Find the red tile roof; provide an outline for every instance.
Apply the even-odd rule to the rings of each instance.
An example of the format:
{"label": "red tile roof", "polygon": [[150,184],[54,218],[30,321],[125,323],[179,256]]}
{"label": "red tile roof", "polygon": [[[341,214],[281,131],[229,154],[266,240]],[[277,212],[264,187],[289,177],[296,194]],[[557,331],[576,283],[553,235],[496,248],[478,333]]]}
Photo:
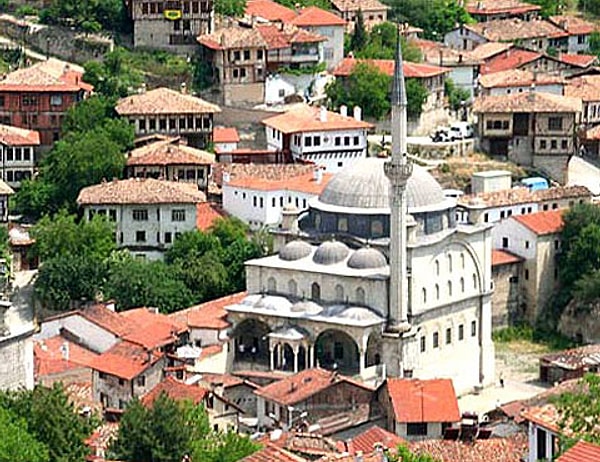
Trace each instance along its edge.
{"label": "red tile roof", "polygon": [[582,112],[583,108],[581,99],[548,93],[527,91],[522,93],[515,93],[507,95],[487,96],[477,97],[473,105],[473,112],[478,113],[510,113],[519,112],[552,113],[556,112],[573,113],[577,113]]}
{"label": "red tile roof", "polygon": [[463,27],[491,41],[515,41],[520,39],[545,38],[555,38],[568,36],[567,32],[548,21],[541,19],[535,19],[530,21],[526,21],[515,18],[500,19],[465,25]]}
{"label": "red tile roof", "polygon": [[275,445],[267,443],[263,448],[252,454],[238,461],[239,462],[308,462],[307,460]]}
{"label": "red tile roof", "polygon": [[263,444],[271,444],[287,450],[293,451],[296,454],[309,457],[312,461],[316,457],[331,454],[336,454],[343,450],[339,443],[341,443],[321,434],[300,432],[282,432],[275,430],[273,432],[264,434],[256,442]]}
{"label": "red tile roof", "polygon": [[583,441],[580,441],[558,458],[556,462],[585,462],[600,461],[600,445],[598,445]]}
{"label": "red tile roof", "polygon": [[528,70],[512,69],[485,74],[480,76],[479,80],[479,84],[484,88],[513,87],[527,87],[533,84],[540,86],[544,85],[559,84],[563,84],[564,80],[561,76],[548,74],[537,74]]}
{"label": "red tile roof", "polygon": [[274,24],[255,25],[257,31],[259,32],[267,44],[267,48],[270,50],[286,48],[290,47],[293,43],[318,43],[328,40],[324,36],[304,30],[290,24],[284,24],[280,25]]}
{"label": "red tile roof", "polygon": [[481,70],[482,75],[511,69],[516,69],[521,66],[536,60],[542,57],[541,53],[520,49],[509,49],[509,50],[495,56],[488,60]]}
{"label": "red tile roof", "polygon": [[128,153],[127,162],[127,166],[156,166],[179,165],[209,165],[215,162],[215,158],[214,154],[182,144],[180,142],[179,138],[173,138],[171,139],[157,141],[134,149]]}
{"label": "red tile roof", "polygon": [[89,321],[112,333],[116,336],[121,337],[133,330],[135,326],[122,317],[120,314],[108,308],[103,304],[94,304],[96,305],[89,306],[78,312],[80,314]]}
{"label": "red tile roof", "polygon": [[222,353],[224,349],[224,343],[220,344],[217,344],[211,345],[204,347],[201,348],[201,352],[199,357],[198,358],[199,361],[201,361],[212,356]]}
{"label": "red tile roof", "polygon": [[272,0],[248,0],[246,4],[245,14],[248,16],[252,16],[262,18],[269,21],[275,21],[290,22],[297,16],[296,12]]}
{"label": "red tile roof", "polygon": [[168,315],[172,320],[186,325],[191,328],[214,329],[219,330],[226,329],[231,326],[227,319],[226,306],[239,303],[247,296],[247,292],[245,291],[226,296],[181,310]]}
{"label": "red tile roof", "polygon": [[286,134],[306,132],[357,129],[369,129],[374,128],[372,124],[361,120],[357,120],[352,117],[343,116],[334,112],[327,111],[325,121],[321,121],[320,114],[320,108],[304,105],[286,112],[263,120],[262,123],[267,126],[274,128]]}
{"label": "red tile roof", "polygon": [[32,130],[5,125],[0,124],[0,144],[11,146],[36,146],[40,144],[40,139],[39,132]]}
{"label": "red tile roof", "polygon": [[259,386],[248,380],[243,379],[239,377],[228,374],[206,373],[202,373],[201,376],[200,383],[206,384],[210,386],[221,386],[226,389],[244,384],[252,388],[257,388]]}
{"label": "red tile roof", "polygon": [[115,108],[116,112],[122,116],[148,114],[193,114],[216,113],[222,111],[218,106],[197,97],[167,88],[161,87],[138,94],[126,97],[119,100]]}
{"label": "red tile roof", "polygon": [[548,403],[543,405],[531,407],[522,412],[521,415],[525,420],[532,422],[557,434],[562,434],[565,432],[560,427],[559,423],[560,421],[560,415],[554,404]]}
{"label": "red tile roof", "polygon": [[300,27],[306,27],[311,26],[315,27],[322,26],[346,26],[346,21],[338,16],[328,11],[322,9],[315,6],[311,6],[301,10],[297,17],[292,20],[291,23]]}
{"label": "red tile roof", "polygon": [[[350,75],[357,64],[364,63],[374,66],[381,72],[389,76],[393,76],[395,64],[394,60],[376,59],[366,59],[344,58],[332,72],[337,77],[345,77]],[[448,73],[450,69],[429,64],[404,61],[403,66],[404,73],[406,78],[426,78]]]}
{"label": "red tile roof", "polygon": [[572,54],[562,53],[555,58],[560,61],[566,63],[570,65],[579,67],[586,68],[593,65],[597,61],[598,57],[594,55],[576,54]]}
{"label": "red tile roof", "polygon": [[228,215],[226,211],[219,205],[214,203],[205,202],[203,203],[199,203],[196,208],[197,213],[196,218],[196,229],[203,231],[208,231],[216,220],[227,217]]}
{"label": "red tile roof", "polygon": [[469,14],[484,15],[493,15],[506,13],[516,15],[541,10],[540,5],[534,5],[516,0],[474,0],[467,5],[466,9]]}
{"label": "red tile roof", "polygon": [[[574,78],[569,80],[568,85],[565,86],[564,91],[565,96],[581,98],[584,102],[595,101],[600,101],[600,75],[589,75]],[[598,128],[594,127],[591,130]]]}
{"label": "red tile roof", "polygon": [[560,15],[551,16],[547,19],[555,25],[566,31],[572,35],[582,35],[589,34],[598,29],[594,24],[579,17],[574,16]]}
{"label": "red tile roof", "polygon": [[333,4],[334,8],[341,12],[348,12],[361,10],[362,12],[377,11],[385,11],[391,8],[389,7],[378,0],[332,0],[331,3]]}
{"label": "red tile roof", "polygon": [[97,357],[92,361],[91,366],[95,370],[127,380],[131,380],[142,373],[162,358],[162,353],[150,352],[140,345],[126,341],[121,341],[105,352]]}
{"label": "red tile roof", "polygon": [[517,263],[524,260],[522,258],[509,252],[505,250],[499,249],[492,249],[492,266],[499,266],[509,264]]}
{"label": "red tile roof", "polygon": [[0,80],[0,92],[7,91],[52,92],[77,92],[81,91],[90,92],[94,87],[82,81],[83,72],[81,68],[66,62],[52,58],[49,60],[43,61],[26,68],[19,69],[6,75],[4,79]]}
{"label": "red tile roof", "polygon": [[154,312],[147,308],[139,308],[120,312],[121,316],[136,327],[127,334],[123,336],[124,340],[141,345],[147,349],[153,350],[175,342],[181,334],[187,331],[187,326],[166,315]]}
{"label": "red tile roof", "polygon": [[367,390],[371,390],[371,388],[363,384],[333,372],[319,368],[312,368],[300,372],[294,375],[286,377],[278,381],[257,389],[254,393],[270,401],[283,405],[293,405],[342,382],[349,383],[353,385]]}
{"label": "red tile roof", "polygon": [[61,373],[72,369],[89,368],[92,362],[98,355],[98,354],[64,338],[60,334],[46,339],[34,342],[34,356],[35,372],[36,378],[49,375]]}
{"label": "red tile roof", "polygon": [[591,192],[584,186],[561,186],[559,187],[552,187],[544,190],[532,191],[525,187],[517,187],[505,190],[461,196],[457,201],[459,205],[468,208],[476,208],[480,209],[501,206],[545,202],[560,199],[574,198],[581,199],[591,199]]}
{"label": "red tile roof", "polygon": [[564,222],[562,217],[563,211],[561,210],[554,210],[550,211],[544,211],[530,214],[513,216],[512,218],[526,227],[538,235],[544,235],[557,233],[561,232]]}
{"label": "red tile roof", "polygon": [[165,393],[170,398],[177,401],[182,400],[188,400],[196,405],[201,403],[210,392],[208,389],[197,385],[188,385],[169,376],[159,383],[141,398],[142,404],[148,407],[151,406],[161,393]]}
{"label": "red tile roof", "polygon": [[437,379],[425,380],[409,379],[387,378],[386,385],[395,415],[395,420],[402,423],[407,422],[456,422],[460,420],[460,416],[454,387],[451,379]]}
{"label": "red tile roof", "polygon": [[512,43],[502,42],[487,42],[477,46],[470,52],[471,56],[476,59],[483,60],[488,59],[498,54],[506,51],[514,46]]}
{"label": "red tile roof", "polygon": [[240,138],[236,128],[234,127],[215,127],[213,130],[213,143],[238,143],[240,140]]}
{"label": "red tile roof", "polygon": [[237,177],[225,184],[230,187],[264,191],[292,191],[310,194],[319,195],[327,185],[333,176],[333,174],[324,173],[320,181],[315,180],[313,173],[290,177],[277,181],[271,181],[258,178],[248,177]]}
{"label": "red tile roof", "polygon": [[394,449],[401,444],[406,444],[406,440],[378,426],[373,426],[352,438],[345,443],[347,452],[353,454],[360,451],[366,454],[373,452],[377,445],[381,445],[383,448]]}

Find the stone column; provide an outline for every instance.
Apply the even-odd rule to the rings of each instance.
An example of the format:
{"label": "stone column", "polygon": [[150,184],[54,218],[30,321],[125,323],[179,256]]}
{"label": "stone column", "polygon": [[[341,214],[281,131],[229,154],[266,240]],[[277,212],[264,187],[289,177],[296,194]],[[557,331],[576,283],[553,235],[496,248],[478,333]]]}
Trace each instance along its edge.
{"label": "stone column", "polygon": [[270,359],[270,370],[273,371],[274,369],[274,348],[271,344],[269,347]]}
{"label": "stone column", "polygon": [[362,376],[365,368],[366,360],[366,350],[364,349],[360,349],[359,352],[359,373],[362,378]]}
{"label": "stone column", "polygon": [[293,347],[294,359],[294,373],[297,373],[298,371],[298,357],[299,349],[297,345]]}

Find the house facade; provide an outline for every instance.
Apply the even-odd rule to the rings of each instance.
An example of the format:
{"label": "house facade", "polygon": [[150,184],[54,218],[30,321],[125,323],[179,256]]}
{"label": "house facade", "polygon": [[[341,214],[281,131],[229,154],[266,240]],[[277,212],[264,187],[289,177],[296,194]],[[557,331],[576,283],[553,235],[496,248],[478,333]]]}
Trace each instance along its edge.
{"label": "house facade", "polygon": [[561,76],[534,72],[530,70],[514,69],[490,73],[479,76],[479,96],[494,96],[507,95],[532,91],[549,93],[559,95],[574,96],[564,92],[565,86],[565,80]]}
{"label": "house facade", "polygon": [[289,152],[294,159],[303,162],[311,162],[324,168],[326,173],[335,173],[361,159],[365,158],[367,153],[367,133],[374,125],[362,120],[362,116],[360,107],[354,107],[354,117],[348,117],[346,107],[342,108],[340,114],[328,111],[323,107],[302,106],[282,114],[267,118],[262,121],[266,128],[266,134],[268,149],[275,151]]}
{"label": "house facade", "polygon": [[579,17],[563,15],[557,15],[548,17],[549,22],[550,22],[564,31],[568,34],[567,52],[574,54],[589,53],[589,36],[598,29],[594,24]]}
{"label": "house facade", "polygon": [[213,141],[216,153],[220,154],[229,153],[237,150],[240,139],[237,129],[234,127],[215,127],[213,131]]}
{"label": "house facade", "polygon": [[569,79],[564,89],[564,95],[569,97],[580,98],[583,104],[582,122],[587,128],[592,127],[600,123],[600,75],[588,75]]}
{"label": "house facade", "polygon": [[332,0],[332,11],[346,21],[347,33],[353,33],[355,23],[357,16],[359,9],[362,13],[365,26],[369,31],[376,25],[387,21],[389,7],[378,0]]}
{"label": "house facade", "polygon": [[91,219],[96,214],[102,214],[115,223],[115,230],[118,247],[127,249],[133,254],[142,258],[161,259],[164,252],[181,233],[196,229],[197,221],[197,205],[206,201],[205,196],[194,184],[152,179],[131,178],[124,180],[116,180],[84,188],[80,193],[77,201],[87,219]]}
{"label": "house facade", "polygon": [[59,140],[61,123],[67,111],[78,102],[89,96],[94,87],[82,81],[84,71],[81,67],[51,58],[29,67],[17,70],[8,74],[0,82],[0,123],[25,129],[37,131],[42,149],[49,149],[55,141]]}
{"label": "house facade", "polygon": [[134,128],[136,137],[143,137],[158,134],[169,136],[179,136],[186,140],[188,145],[202,149],[212,142],[213,120],[214,114],[221,111],[218,106],[186,93],[182,86],[182,93],[163,87],[147,91],[143,87],[141,93],[123,98],[118,101],[115,109],[118,114],[128,120]]}
{"label": "house facade", "polygon": [[522,273],[522,258],[504,249],[494,249],[492,252],[492,278],[494,285],[494,292],[492,300],[492,320],[493,328],[500,328],[516,324],[522,320],[519,312],[521,301],[519,279]]}
{"label": "house facade", "polygon": [[523,2],[519,0],[468,0],[466,6],[466,10],[472,18],[479,22],[483,22],[501,19],[513,18],[517,18],[525,21],[529,21],[537,18],[541,9],[540,5],[535,5]]}
{"label": "house facade", "polygon": [[561,453],[560,442],[562,432],[559,425],[560,416],[558,411],[554,404],[543,404],[545,405],[530,408],[524,411],[520,416],[527,421],[528,427],[528,440],[529,452],[527,462],[550,462],[556,460],[557,456]]}
{"label": "house facade", "polygon": [[212,0],[170,1],[165,2],[141,0],[126,0],[129,15],[133,22],[133,43],[135,48],[147,48],[162,49],[178,53],[189,54],[193,53],[196,46],[196,36],[212,32],[214,25],[214,12]]}
{"label": "house facade", "polygon": [[501,156],[519,164],[538,168],[555,180],[562,183],[566,181],[567,162],[576,149],[576,131],[582,117],[583,106],[580,99],[529,91],[531,92],[501,96],[491,96],[478,98],[474,103],[473,112],[478,115],[478,129],[481,149],[494,156]]}
{"label": "house facade", "polygon": [[22,180],[29,179],[33,176],[36,159],[36,150],[40,144],[40,137],[38,132],[6,125],[0,125],[0,179],[4,181],[12,188],[18,188]]}

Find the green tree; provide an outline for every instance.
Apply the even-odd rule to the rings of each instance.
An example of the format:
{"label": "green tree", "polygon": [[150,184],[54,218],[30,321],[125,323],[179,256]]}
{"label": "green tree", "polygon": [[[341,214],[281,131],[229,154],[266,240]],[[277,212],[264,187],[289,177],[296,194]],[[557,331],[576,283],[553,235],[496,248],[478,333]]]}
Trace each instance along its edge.
{"label": "green tree", "polygon": [[214,9],[215,13],[224,16],[239,17],[243,16],[246,8],[246,0],[215,0],[214,5]]}
{"label": "green tree", "polygon": [[61,385],[56,385],[51,388],[36,386],[33,390],[5,391],[0,393],[0,408],[6,409],[17,418],[27,422],[28,431],[36,440],[47,448],[49,459],[42,459],[51,462],[66,462],[83,461],[90,451],[84,442],[90,436],[97,423],[95,418],[87,418],[79,415],[63,390]]}
{"label": "green tree", "polygon": [[115,118],[116,114],[114,110],[115,102],[114,98],[111,98],[100,95],[95,95],[80,102],[76,105],[71,107],[65,115],[61,125],[62,134],[79,133],[89,131],[103,125],[108,119]]}
{"label": "green tree", "polygon": [[102,62],[94,61],[89,61],[84,64],[84,80],[93,85],[96,93],[109,98],[117,96],[122,97],[126,96],[135,88],[139,87],[144,81],[144,77],[140,70],[133,66],[129,59],[129,52],[122,47],[116,47],[113,51],[107,54]]}
{"label": "green tree", "polygon": [[359,7],[354,23],[354,30],[351,36],[350,47],[353,50],[361,50],[367,44],[368,38],[367,32],[365,27],[363,14],[361,9]]}
{"label": "green tree", "polygon": [[48,462],[49,458],[47,448],[30,434],[28,430],[26,421],[21,418],[16,418],[4,408],[0,407],[0,462]]}
{"label": "green tree", "polygon": [[407,108],[408,117],[418,117],[421,113],[428,96],[428,91],[417,79],[407,79],[406,82]]}
{"label": "green tree", "polygon": [[398,446],[396,451],[392,452],[388,451],[387,455],[389,462],[436,462],[438,460],[427,454],[420,454],[411,452],[406,445],[403,445]]}
{"label": "green tree", "polygon": [[[356,58],[367,59],[394,59],[396,51],[396,43],[398,32],[397,26],[390,22],[384,22],[374,26],[368,35],[367,43],[360,49],[352,50]],[[404,37],[400,37],[403,57],[403,61],[418,62],[422,61],[422,55],[420,50],[416,45],[409,43]]]}
{"label": "green tree", "polygon": [[468,90],[462,88],[457,86],[451,78],[447,78],[444,83],[445,94],[448,99],[449,104],[452,110],[456,111],[460,110],[463,104],[470,100],[470,94]]}
{"label": "green tree", "polygon": [[39,15],[41,23],[73,26],[85,32],[98,32],[103,29],[118,32],[130,32],[130,25],[124,3],[119,0],[52,0],[49,5],[41,10]]}
{"label": "green tree", "polygon": [[589,48],[589,52],[594,55],[600,55],[600,32],[596,31],[593,31],[589,36],[588,40]]}
{"label": "green tree", "polygon": [[546,18],[553,15],[562,14],[567,6],[567,0],[530,0],[529,3],[540,5],[541,9],[540,13],[542,17]]}

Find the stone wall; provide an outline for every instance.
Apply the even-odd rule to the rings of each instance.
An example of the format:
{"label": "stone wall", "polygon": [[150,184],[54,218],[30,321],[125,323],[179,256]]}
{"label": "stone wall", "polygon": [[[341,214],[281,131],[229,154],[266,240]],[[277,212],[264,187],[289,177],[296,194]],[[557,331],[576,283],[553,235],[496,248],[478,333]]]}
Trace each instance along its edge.
{"label": "stone wall", "polygon": [[568,164],[570,157],[566,155],[562,156],[548,155],[549,156],[534,155],[533,160],[533,166],[549,176],[552,179],[562,184],[566,184],[568,173]]}
{"label": "stone wall", "polygon": [[567,307],[560,318],[558,326],[559,331],[564,335],[582,342],[586,344],[595,344],[600,342],[600,303],[589,304],[584,307],[580,307],[577,303],[572,301]]}
{"label": "stone wall", "polygon": [[521,263],[513,263],[504,265],[494,266],[492,272],[492,276],[494,284],[494,292],[492,298],[492,327],[495,329],[513,325],[519,320],[519,300],[520,302],[518,279],[520,272]]}
{"label": "stone wall", "polygon": [[33,341],[31,336],[29,334],[22,336],[12,337],[0,343],[0,390],[9,389],[14,390],[23,388],[32,389],[34,384],[33,347]]}

